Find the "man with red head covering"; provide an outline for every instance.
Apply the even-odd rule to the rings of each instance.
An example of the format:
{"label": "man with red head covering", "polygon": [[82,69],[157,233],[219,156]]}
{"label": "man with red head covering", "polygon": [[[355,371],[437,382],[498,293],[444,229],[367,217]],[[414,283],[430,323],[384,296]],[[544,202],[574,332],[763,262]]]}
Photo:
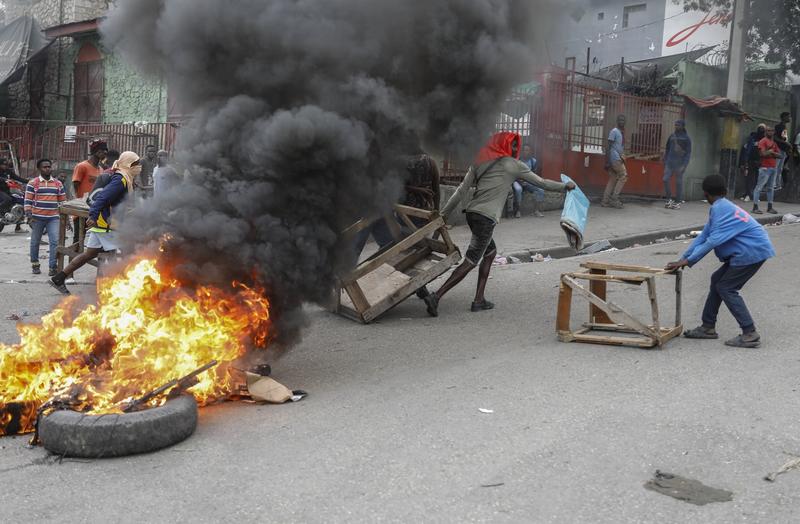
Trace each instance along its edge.
{"label": "man with red head covering", "polygon": [[[438,304],[442,296],[464,278],[473,268],[480,266],[475,298],[470,308],[474,312],[491,309],[495,306],[484,298],[484,292],[496,251],[496,246],[492,238],[494,228],[499,221],[510,188],[518,178],[546,190],[565,192],[576,187],[573,183],[566,184],[544,179],[533,173],[527,165],[519,160],[522,139],[517,133],[501,132],[492,136],[490,140],[480,151],[473,166],[469,170],[464,180],[442,210],[442,216],[446,217],[460,204],[472,233],[472,238],[463,262],[450,276],[438,291],[425,297],[428,313],[432,316],[438,316]],[[470,197],[469,190],[474,187],[474,192]]]}

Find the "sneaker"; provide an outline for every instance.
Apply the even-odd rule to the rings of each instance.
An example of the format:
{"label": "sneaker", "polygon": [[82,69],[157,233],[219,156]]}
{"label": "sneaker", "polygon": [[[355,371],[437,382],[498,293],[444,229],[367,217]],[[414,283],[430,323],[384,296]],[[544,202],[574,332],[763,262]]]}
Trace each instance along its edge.
{"label": "sneaker", "polygon": [[55,268],[50,268],[48,274],[49,277],[55,276],[57,273],[57,269]]}
{"label": "sneaker", "polygon": [[625,206],[624,205],[620,200],[616,200],[612,202],[611,202],[610,206],[613,208],[617,209],[621,209]]}
{"label": "sneaker", "polygon": [[50,285],[61,293],[65,295],[69,295],[70,293],[68,289],[64,283],[59,284],[55,282],[51,277],[48,281],[49,286]]}
{"label": "sneaker", "polygon": [[704,326],[699,326],[695,328],[690,330],[684,331],[684,337],[694,339],[719,339],[718,335],[714,328],[708,328]]}
{"label": "sneaker", "polygon": [[65,284],[71,284],[71,285],[76,283],[75,279],[72,277],[68,277],[70,278],[65,279]]}
{"label": "sneaker", "polygon": [[521,218],[521,213],[520,211],[516,211],[516,214],[515,212],[514,217],[518,219]]}
{"label": "sneaker", "polygon": [[741,199],[745,202],[749,202],[750,200],[750,199],[749,195],[745,195],[743,199]]}
{"label": "sneaker", "polygon": [[767,210],[767,213],[774,214],[778,214],[778,211],[776,210],[771,206],[769,206]]}
{"label": "sneaker", "polygon": [[762,211],[758,208],[759,207],[754,205],[752,210],[751,213],[752,214],[756,214],[758,215],[763,214],[763,211]]}
{"label": "sneaker", "polygon": [[603,200],[600,204],[602,208],[603,207],[613,207],[611,202]]}
{"label": "sneaker", "polygon": [[439,297],[435,292],[431,293],[423,299],[427,307],[427,311],[430,316],[434,317],[438,317],[438,309]]}
{"label": "sneaker", "polygon": [[35,264],[33,265],[32,266],[32,274],[37,275],[41,274],[40,264]]}
{"label": "sneaker", "polygon": [[534,216],[537,217],[541,218],[545,216],[542,212],[537,210],[537,211],[534,212]]}
{"label": "sneaker", "polygon": [[742,334],[732,339],[726,341],[725,345],[733,347],[750,348],[757,348],[761,345],[759,333],[755,332],[750,332],[752,333]]}
{"label": "sneaker", "polygon": [[669,208],[675,210],[679,210],[681,207],[681,203],[679,202],[673,202],[672,206]]}
{"label": "sneaker", "polygon": [[21,224],[17,224],[14,231],[16,233],[21,232],[22,230]]}
{"label": "sneaker", "polygon": [[471,312],[475,312],[487,310],[490,310],[494,308],[494,304],[489,301],[484,299],[482,302],[472,302],[470,310]]}
{"label": "sneaker", "polygon": [[674,202],[672,199],[668,199],[664,207],[668,209],[671,209]]}

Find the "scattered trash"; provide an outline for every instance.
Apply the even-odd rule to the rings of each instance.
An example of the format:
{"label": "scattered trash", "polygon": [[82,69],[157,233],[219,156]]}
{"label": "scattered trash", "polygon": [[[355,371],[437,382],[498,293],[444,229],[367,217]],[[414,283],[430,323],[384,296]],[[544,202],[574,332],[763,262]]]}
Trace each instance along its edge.
{"label": "scattered trash", "polygon": [[782,224],[790,224],[799,223],[800,221],[800,217],[792,214],[785,214],[782,218]]}
{"label": "scattered trash", "polygon": [[508,256],[507,258],[507,262],[510,264],[519,264],[522,262],[519,258],[512,256]]}
{"label": "scattered trash", "polygon": [[675,237],[675,240],[684,240],[688,238],[686,234],[682,234]]}
{"label": "scattered trash", "polygon": [[612,249],[612,246],[609,240],[606,239],[599,241],[592,244],[579,252],[578,255],[588,255],[593,254]]}
{"label": "scattered trash", "polygon": [[502,482],[497,482],[499,483],[485,484],[481,484],[480,486],[484,488],[491,488],[503,486],[506,483]]}
{"label": "scattered trash", "polygon": [[508,261],[506,257],[498,256],[496,256],[493,262],[493,265],[507,265]]}
{"label": "scattered trash", "polygon": [[729,491],[714,488],[707,486],[696,480],[686,478],[657,470],[653,479],[648,481],[643,485],[646,489],[672,497],[676,499],[696,505],[703,505],[715,502],[727,502],[733,500],[733,493]]}
{"label": "scattered trash", "polygon": [[667,237],[663,237],[655,240],[656,243],[663,243],[668,242],[671,240]]}
{"label": "scattered trash", "polygon": [[545,261],[545,257],[541,254],[540,253],[536,253],[532,258],[533,261],[536,262],[541,262]]}
{"label": "scattered trash", "polygon": [[19,315],[15,314],[10,314],[5,317],[6,320],[10,320],[17,321],[21,320],[21,318]]}
{"label": "scattered trash", "polygon": [[690,231],[689,235],[691,238],[695,238],[700,235],[702,231],[696,230],[692,230],[694,231]]}
{"label": "scattered trash", "polygon": [[795,458],[787,462],[777,471],[769,474],[764,477],[764,480],[771,482],[775,481],[776,477],[793,469],[800,469],[800,457],[794,456]]}
{"label": "scattered trash", "polygon": [[642,247],[642,245],[638,243],[636,243],[631,246],[631,247],[635,248]]}
{"label": "scattered trash", "polygon": [[481,413],[488,414],[493,414],[495,410],[483,408],[479,408],[479,410]]}

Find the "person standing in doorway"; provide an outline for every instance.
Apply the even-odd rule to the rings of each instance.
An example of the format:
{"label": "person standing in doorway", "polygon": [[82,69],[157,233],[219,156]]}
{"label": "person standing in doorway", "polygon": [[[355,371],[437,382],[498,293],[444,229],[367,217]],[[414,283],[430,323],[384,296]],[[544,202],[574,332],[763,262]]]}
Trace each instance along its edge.
{"label": "person standing in doorway", "polygon": [[43,234],[46,230],[48,236],[49,252],[49,276],[55,275],[57,270],[57,252],[59,229],[59,208],[66,200],[66,194],[62,183],[52,177],[52,162],[48,159],[39,159],[37,163],[38,176],[27,183],[25,192],[24,211],[29,220],[31,229],[30,250],[30,259],[32,266],[32,273],[37,275],[41,273],[39,258],[40,245]]}
{"label": "person standing in doorway", "polygon": [[[665,151],[664,160],[665,167],[663,180],[665,192],[665,196],[667,201],[665,207],[669,209],[680,209],[681,203],[683,203],[683,184],[684,174],[690,160],[692,149],[692,143],[685,127],[685,120],[676,120],[674,133],[668,138]],[[671,181],[674,175],[676,182],[676,199],[672,200]]]}
{"label": "person standing in doorway", "polygon": [[609,180],[605,189],[601,204],[602,207],[622,208],[623,206],[619,196],[628,177],[625,163],[624,150],[624,133],[626,121],[625,115],[620,114],[617,118],[617,126],[611,130],[608,139],[607,155],[605,167],[609,176]]}
{"label": "person standing in doorway", "polygon": [[787,160],[791,153],[792,148],[788,138],[788,127],[791,122],[791,116],[789,112],[783,112],[780,116],[780,121],[775,127],[775,133],[774,140],[780,150],[780,156],[777,161],[776,169],[775,186],[775,191],[782,189],[784,184],[783,175],[783,170]]}
{"label": "person standing in doorway", "polygon": [[[533,194],[534,198],[534,216],[539,217],[543,217],[543,206],[545,198],[545,194],[544,190],[522,179],[518,179],[512,184],[513,198],[513,213],[515,218],[520,218],[521,214],[520,209],[524,192],[529,192]],[[533,155],[530,145],[524,144],[522,152],[522,160],[532,172],[535,172],[538,166],[537,160]]]}
{"label": "person standing in doorway", "polygon": [[774,135],[774,129],[768,128],[765,130],[766,136],[758,142],[758,148],[761,159],[761,165],[757,183],[753,193],[753,208],[751,212],[754,214],[764,214],[759,208],[760,192],[766,188],[767,194],[768,207],[767,212],[773,214],[779,213],[773,208],[773,203],[775,187],[776,167],[781,154],[779,147],[773,139]]}

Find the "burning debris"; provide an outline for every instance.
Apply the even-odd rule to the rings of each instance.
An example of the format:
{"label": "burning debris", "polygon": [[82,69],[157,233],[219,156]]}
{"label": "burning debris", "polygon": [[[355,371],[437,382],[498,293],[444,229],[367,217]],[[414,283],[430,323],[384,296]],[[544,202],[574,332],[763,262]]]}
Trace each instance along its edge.
{"label": "burning debris", "polygon": [[232,388],[228,365],[252,349],[265,347],[271,335],[270,305],[262,290],[233,282],[226,288],[203,286],[193,289],[187,288],[149,257],[130,263],[120,276],[99,279],[98,284],[98,304],[80,308],[76,297],[68,297],[38,325],[19,325],[20,343],[10,346],[0,345],[0,382],[5,385],[0,395],[0,434],[32,431],[39,406],[52,399],[77,411],[97,413],[118,413],[130,409],[131,404],[153,406],[165,401],[160,395],[145,396],[176,378],[192,374],[210,362],[218,360],[221,364],[208,372],[196,374],[197,383],[190,390],[201,404],[226,395]]}

